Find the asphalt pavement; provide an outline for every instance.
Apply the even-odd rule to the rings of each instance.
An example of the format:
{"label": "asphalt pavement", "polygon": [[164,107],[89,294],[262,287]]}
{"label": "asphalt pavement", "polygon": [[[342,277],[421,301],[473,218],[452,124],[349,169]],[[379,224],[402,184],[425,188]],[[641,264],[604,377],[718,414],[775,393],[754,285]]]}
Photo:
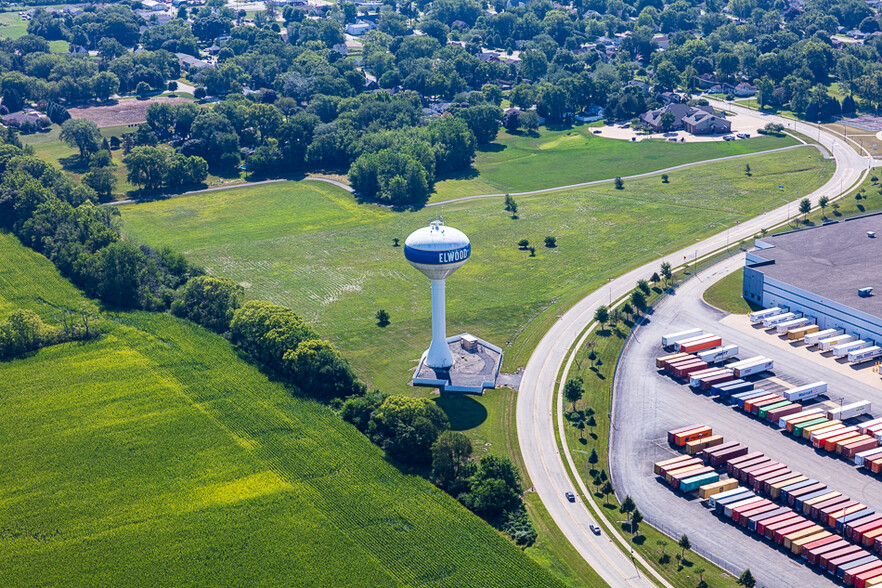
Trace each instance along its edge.
{"label": "asphalt pavement", "polygon": [[807,354],[772,343],[777,336],[760,329],[747,333],[718,322],[727,315],[702,301],[703,290],[743,265],[743,253],[701,272],[660,303],[646,322],[633,333],[620,360],[614,382],[613,428],[611,435],[611,476],[619,494],[630,494],[649,522],[676,538],[686,532],[695,550],[736,574],[749,567],[761,586],[814,586],[831,583],[825,575],[724,519],[719,519],[696,500],[674,492],[653,474],[652,463],[678,454],[667,447],[666,430],[695,423],[706,423],[727,440],[739,441],[805,475],[826,483],[829,487],[882,512],[882,481],[840,458],[813,449],[771,425],[748,416],[661,373],[655,368],[655,358],[665,354],[659,343],[663,334],[694,327],[722,336],[725,344],[738,344],[740,359],[762,354],[775,360],[774,377],[795,386],[821,380],[829,383],[828,398],[838,401],[841,396],[846,403],[866,399],[878,406],[882,398],[880,387],[827,368],[834,360],[817,354]]}
{"label": "asphalt pavement", "polygon": [[[517,403],[517,424],[520,446],[526,468],[534,488],[563,534],[594,569],[612,586],[650,585],[651,580],[637,575],[634,565],[616,544],[608,540],[599,540],[586,529],[593,520],[590,512],[583,502],[568,503],[562,494],[573,487],[557,445],[551,408],[559,371],[578,336],[591,323],[595,309],[609,300],[621,298],[630,292],[638,279],[647,278],[666,260],[676,267],[687,261],[721,249],[731,242],[740,241],[787,220],[794,210],[792,206],[783,206],[681,250],[653,261],[628,272],[578,302],[553,325],[536,347],[525,368]],[[741,116],[761,117],[765,121],[778,123],[818,140],[836,158],[837,168],[830,180],[823,186],[808,196],[814,205],[822,195],[833,199],[866,176],[869,160],[843,144],[840,138],[809,125],[717,102],[715,107],[725,107]],[[641,504],[641,509],[651,521],[653,507]],[[725,546],[713,547],[720,555],[730,555],[730,550]],[[627,430],[614,437],[617,441],[631,434]],[[670,495],[671,505],[681,499]],[[609,526],[605,526],[604,538],[610,533]],[[643,435],[638,431],[632,434],[639,437]],[[597,521],[605,525],[602,517]]]}

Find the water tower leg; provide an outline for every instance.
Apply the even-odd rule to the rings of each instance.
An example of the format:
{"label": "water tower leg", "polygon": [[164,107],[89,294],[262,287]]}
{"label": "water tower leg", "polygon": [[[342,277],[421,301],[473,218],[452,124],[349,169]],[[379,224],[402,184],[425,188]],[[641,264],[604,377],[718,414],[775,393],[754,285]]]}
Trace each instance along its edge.
{"label": "water tower leg", "polygon": [[426,365],[433,368],[450,368],[454,363],[453,358],[446,341],[446,307],[445,296],[446,280],[431,280],[432,316],[432,341],[426,359]]}

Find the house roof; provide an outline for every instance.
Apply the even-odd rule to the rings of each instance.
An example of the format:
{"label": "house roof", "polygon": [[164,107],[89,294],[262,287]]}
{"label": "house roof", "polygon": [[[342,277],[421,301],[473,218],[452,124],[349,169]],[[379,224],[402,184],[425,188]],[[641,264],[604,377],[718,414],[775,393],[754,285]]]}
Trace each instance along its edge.
{"label": "house roof", "polygon": [[656,127],[661,126],[661,116],[666,113],[674,114],[675,120],[672,126],[680,126],[685,118],[701,113],[714,115],[715,113],[712,107],[708,106],[691,106],[679,103],[671,103],[661,108],[649,111],[641,115],[639,118],[651,126]]}

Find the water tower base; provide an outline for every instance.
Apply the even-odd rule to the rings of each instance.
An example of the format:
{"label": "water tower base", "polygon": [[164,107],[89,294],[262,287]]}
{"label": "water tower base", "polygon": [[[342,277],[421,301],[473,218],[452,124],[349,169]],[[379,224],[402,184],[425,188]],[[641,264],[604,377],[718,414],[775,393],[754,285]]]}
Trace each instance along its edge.
{"label": "water tower base", "polygon": [[481,395],[485,389],[495,389],[503,356],[502,349],[477,337],[465,333],[445,339],[454,358],[454,365],[448,369],[434,369],[425,364],[427,352],[424,352],[412,380],[413,385],[440,388],[442,392],[475,394]]}

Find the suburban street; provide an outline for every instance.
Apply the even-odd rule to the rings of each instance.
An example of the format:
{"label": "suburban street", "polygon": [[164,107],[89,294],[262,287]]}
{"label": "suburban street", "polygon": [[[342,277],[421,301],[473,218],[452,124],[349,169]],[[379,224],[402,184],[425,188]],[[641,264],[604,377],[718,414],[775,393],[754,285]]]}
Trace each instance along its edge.
{"label": "suburban street", "polygon": [[[690,246],[631,270],[578,302],[557,321],[538,344],[525,368],[517,401],[517,428],[523,459],[533,486],[561,531],[592,567],[613,587],[647,585],[653,581],[640,575],[628,556],[608,538],[610,530],[604,519],[597,519],[604,529],[603,537],[594,537],[586,528],[595,519],[584,502],[568,503],[562,494],[573,487],[555,438],[555,422],[552,416],[552,404],[558,375],[565,358],[580,334],[592,321],[594,312],[598,306],[627,295],[638,279],[648,278],[664,260],[676,266],[758,233],[763,229],[785,221],[796,209],[792,205],[778,208]],[[836,171],[828,182],[809,196],[814,205],[822,195],[833,198],[863,178],[868,168],[868,159],[843,144],[837,136],[821,131],[819,141],[837,161]],[[741,116],[758,116],[769,122],[777,122],[813,138],[819,137],[814,126],[769,115],[762,115],[748,109],[723,103],[713,103],[716,108],[727,108]],[[642,511],[651,522],[654,515],[652,506],[640,505]],[[671,503],[683,499],[671,496]],[[715,521],[707,521],[717,526],[722,526]]]}
{"label": "suburban street", "polygon": [[[840,371],[828,369],[834,359],[798,349],[802,346],[776,345],[777,336],[760,329],[740,330],[730,324],[733,319],[747,324],[746,316],[719,321],[728,315],[707,305],[702,299],[703,291],[724,276],[743,265],[744,254],[736,255],[698,274],[660,304],[646,322],[634,332],[620,360],[615,379],[611,449],[611,473],[618,492],[631,495],[649,522],[675,537],[687,532],[695,550],[735,573],[750,566],[760,585],[775,586],[816,585],[826,577],[725,519],[719,520],[696,499],[675,493],[652,473],[652,463],[678,454],[666,446],[665,431],[682,425],[701,422],[710,425],[727,440],[737,440],[828,486],[879,511],[882,510],[882,483],[858,470],[854,465],[825,453],[819,453],[767,423],[750,418],[741,411],[694,391],[689,387],[657,371],[654,358],[663,352],[660,346],[661,334],[694,326],[722,336],[725,344],[738,344],[740,359],[762,354],[775,360],[774,377],[795,386],[821,380],[829,383],[828,398],[846,403],[867,399],[878,405],[882,391],[862,378],[852,377],[847,372],[860,373],[850,368]],[[769,387],[757,382],[757,388]]]}

